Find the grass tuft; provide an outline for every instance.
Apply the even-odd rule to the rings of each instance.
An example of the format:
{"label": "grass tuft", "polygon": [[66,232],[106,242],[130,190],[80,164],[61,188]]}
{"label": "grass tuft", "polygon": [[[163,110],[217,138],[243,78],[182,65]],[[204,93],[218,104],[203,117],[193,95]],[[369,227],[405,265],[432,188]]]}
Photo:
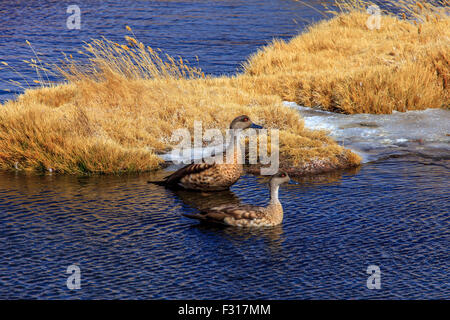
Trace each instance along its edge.
{"label": "grass tuft", "polygon": [[79,53],[84,55],[86,59],[82,63],[67,55],[62,63],[53,67],[67,80],[73,82],[85,80],[105,81],[109,74],[113,74],[120,75],[130,80],[141,79],[171,78],[184,79],[200,78],[205,76],[199,68],[192,67],[180,57],[175,58],[167,54],[163,56],[159,49],[155,50],[151,47],[145,45],[134,37],[126,36],[127,45],[114,42],[105,38],[99,39],[95,39],[85,45]]}

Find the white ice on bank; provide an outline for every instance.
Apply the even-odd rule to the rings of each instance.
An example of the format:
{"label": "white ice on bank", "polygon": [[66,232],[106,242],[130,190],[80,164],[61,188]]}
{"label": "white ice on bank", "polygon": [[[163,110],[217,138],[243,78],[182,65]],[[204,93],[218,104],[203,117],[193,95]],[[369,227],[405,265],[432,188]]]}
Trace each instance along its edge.
{"label": "white ice on bank", "polygon": [[429,109],[421,111],[396,112],[385,115],[361,114],[350,115],[340,114],[300,106],[292,102],[284,102],[288,107],[296,108],[304,119],[306,128],[328,130],[330,135],[342,145],[353,150],[362,156],[364,163],[387,157],[397,155],[413,154],[426,157],[450,159],[450,111],[442,109]]}
{"label": "white ice on bank", "polygon": [[226,146],[218,144],[219,145],[212,146],[193,148],[189,149],[187,153],[178,152],[178,150],[159,155],[163,160],[174,163],[178,165],[191,163],[192,161],[199,160],[211,157],[217,154],[221,154],[225,152]]}
{"label": "white ice on bank", "polygon": [[[363,157],[363,162],[368,162],[392,156],[413,155],[442,159],[450,159],[450,111],[442,109],[429,109],[421,111],[396,112],[384,115],[364,114],[346,115],[300,106],[293,102],[283,102],[287,106],[297,109],[305,121],[305,126],[310,129],[320,129],[327,130],[331,136],[340,144],[351,149]],[[219,154],[225,150],[224,145],[218,145],[190,149],[191,153],[182,155],[170,152],[160,155],[165,161],[174,162],[175,168],[195,160],[209,157],[214,154]]]}

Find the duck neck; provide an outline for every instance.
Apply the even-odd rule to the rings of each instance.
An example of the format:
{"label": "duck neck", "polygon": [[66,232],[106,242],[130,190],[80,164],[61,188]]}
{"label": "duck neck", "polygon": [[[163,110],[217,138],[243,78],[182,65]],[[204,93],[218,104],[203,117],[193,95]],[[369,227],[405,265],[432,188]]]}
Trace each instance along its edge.
{"label": "duck neck", "polygon": [[226,148],[227,154],[233,155],[234,162],[238,161],[238,159],[240,159],[242,153],[241,148],[240,138],[241,136],[241,130],[231,129],[230,132],[230,140],[228,145]]}
{"label": "duck neck", "polygon": [[270,190],[270,204],[274,204],[279,205],[281,204],[278,197],[279,187],[279,185],[272,185],[271,183]]}

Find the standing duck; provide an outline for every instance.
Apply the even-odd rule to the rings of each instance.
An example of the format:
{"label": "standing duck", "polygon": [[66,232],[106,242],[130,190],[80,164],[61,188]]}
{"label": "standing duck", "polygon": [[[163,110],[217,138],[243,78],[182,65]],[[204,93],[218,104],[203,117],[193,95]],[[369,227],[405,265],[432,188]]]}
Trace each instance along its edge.
{"label": "standing duck", "polygon": [[[162,181],[149,181],[149,183],[153,183],[174,189],[181,189],[201,191],[220,191],[229,189],[240,177],[243,172],[243,165],[241,162],[242,155],[239,140],[239,131],[250,128],[261,129],[262,127],[255,124],[251,121],[249,117],[245,115],[241,115],[233,120],[230,125],[231,133],[231,140],[229,145],[226,150],[233,152],[233,161],[229,164],[226,160],[222,163],[208,163],[190,164],[180,169],[167,177]],[[237,143],[233,142],[237,139]]]}
{"label": "standing duck", "polygon": [[204,210],[196,214],[182,214],[186,217],[206,222],[216,223],[239,227],[271,227],[281,224],[283,219],[283,209],[278,197],[279,186],[290,181],[290,179],[287,173],[281,171],[271,177],[269,184],[270,188],[270,203],[265,207],[246,205],[224,205]]}

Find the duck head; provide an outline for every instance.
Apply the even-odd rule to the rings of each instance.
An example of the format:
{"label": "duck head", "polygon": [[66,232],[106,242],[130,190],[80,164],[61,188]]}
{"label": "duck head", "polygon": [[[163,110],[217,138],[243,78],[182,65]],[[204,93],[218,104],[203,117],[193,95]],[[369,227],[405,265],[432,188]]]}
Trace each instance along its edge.
{"label": "duck head", "polygon": [[286,173],[283,171],[279,171],[278,173],[274,174],[271,178],[269,183],[271,187],[273,187],[281,185],[281,184],[290,182],[290,178],[287,173]]}
{"label": "duck head", "polygon": [[232,121],[230,125],[230,129],[240,129],[242,130],[250,128],[258,129],[262,129],[264,127],[255,124],[251,121],[249,117],[245,115],[240,115],[242,116],[237,117]]}

